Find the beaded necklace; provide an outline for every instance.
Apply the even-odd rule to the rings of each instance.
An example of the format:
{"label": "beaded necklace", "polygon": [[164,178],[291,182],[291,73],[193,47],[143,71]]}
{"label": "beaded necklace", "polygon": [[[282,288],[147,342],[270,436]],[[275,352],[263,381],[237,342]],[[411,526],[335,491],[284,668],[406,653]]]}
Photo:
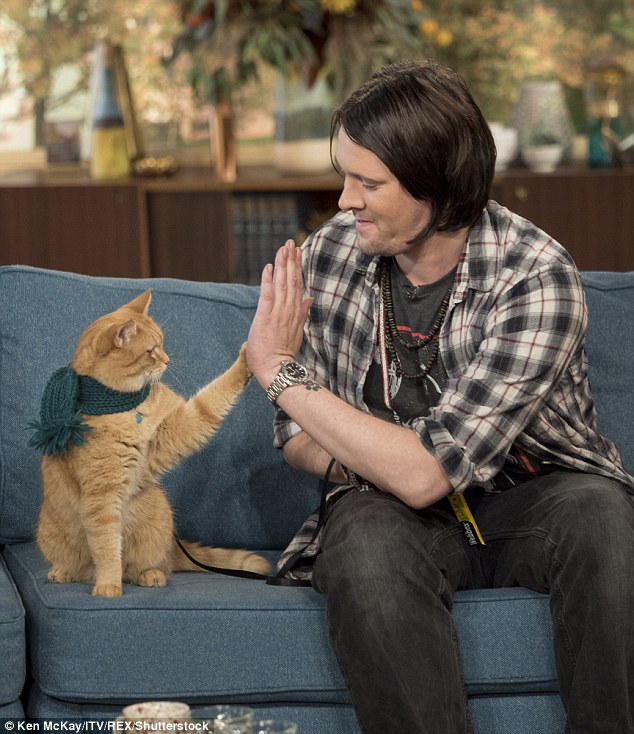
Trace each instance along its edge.
{"label": "beaded necklace", "polygon": [[[427,376],[438,359],[440,344],[438,336],[447,312],[453,287],[453,280],[450,284],[438,310],[433,324],[428,334],[422,337],[412,337],[408,339],[404,339],[399,332],[396,324],[393,301],[391,277],[391,266],[389,258],[381,261],[380,280],[381,303],[382,307],[380,317],[383,322],[383,333],[385,350],[389,356],[397,374],[407,380],[422,380]],[[409,350],[419,350],[430,346],[430,352],[426,363],[421,365],[418,359],[418,370],[414,373],[406,372],[403,367],[396,348],[397,342]]]}

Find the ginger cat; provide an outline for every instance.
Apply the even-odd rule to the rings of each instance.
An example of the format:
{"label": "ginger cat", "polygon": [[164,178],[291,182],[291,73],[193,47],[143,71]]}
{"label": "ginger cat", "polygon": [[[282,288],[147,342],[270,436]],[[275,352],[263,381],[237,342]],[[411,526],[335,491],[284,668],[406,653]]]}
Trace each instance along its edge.
{"label": "ginger cat", "polygon": [[[187,401],[159,381],[170,361],[163,349],[163,332],[147,313],[152,296],[148,290],[129,303],[92,323],[80,338],[70,367],[56,372],[44,392],[40,424],[33,424],[40,435],[30,442],[42,451],[43,498],[36,536],[39,547],[51,565],[48,580],[61,583],[94,581],[92,594],[110,597],[122,595],[122,579],[141,586],[164,586],[171,571],[201,570],[187,559],[175,543],[172,510],[157,478],[210,440],[250,380],[244,344],[234,365]],[[197,543],[183,543],[190,553],[204,564],[266,573],[270,566],[266,560],[249,551],[200,547]],[[62,402],[73,415],[69,425],[60,430],[59,406]],[[72,399],[67,396],[69,380],[79,384]],[[51,430],[57,443],[51,445]]]}

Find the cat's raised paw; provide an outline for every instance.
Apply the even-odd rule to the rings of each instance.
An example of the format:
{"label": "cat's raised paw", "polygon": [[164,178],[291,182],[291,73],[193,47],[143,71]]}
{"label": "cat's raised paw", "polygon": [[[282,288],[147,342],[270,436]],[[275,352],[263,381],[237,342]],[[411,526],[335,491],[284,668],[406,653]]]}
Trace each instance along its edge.
{"label": "cat's raised paw", "polygon": [[241,346],[238,358],[237,363],[241,365],[245,372],[244,379],[249,382],[253,374],[249,368],[247,358],[247,342],[244,342]]}
{"label": "cat's raised paw", "polygon": [[162,587],[166,585],[167,579],[165,573],[157,569],[148,569],[140,574],[136,582],[138,586],[149,587]]}
{"label": "cat's raised paw", "polygon": [[121,585],[111,584],[95,584],[92,590],[92,595],[98,596],[111,597],[117,597],[122,595],[122,589]]}

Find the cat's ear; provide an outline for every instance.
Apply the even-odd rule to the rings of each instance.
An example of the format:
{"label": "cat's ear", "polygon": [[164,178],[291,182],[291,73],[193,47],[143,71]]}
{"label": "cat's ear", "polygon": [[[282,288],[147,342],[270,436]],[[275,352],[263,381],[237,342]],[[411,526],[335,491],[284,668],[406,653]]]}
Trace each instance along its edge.
{"label": "cat's ear", "polygon": [[137,332],[137,325],[135,321],[131,320],[119,326],[116,329],[113,342],[116,348],[123,348]]}
{"label": "cat's ear", "polygon": [[147,315],[151,301],[151,291],[147,290],[137,297],[124,307],[130,309],[142,314]]}

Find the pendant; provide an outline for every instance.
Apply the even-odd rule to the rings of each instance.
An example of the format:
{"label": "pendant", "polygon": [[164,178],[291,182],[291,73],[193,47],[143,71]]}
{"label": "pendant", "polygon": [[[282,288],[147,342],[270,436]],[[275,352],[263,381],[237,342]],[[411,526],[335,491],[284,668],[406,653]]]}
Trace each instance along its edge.
{"label": "pendant", "polygon": [[136,418],[136,423],[139,424],[142,422],[143,418],[143,414],[139,411],[137,411],[136,413],[135,420]]}

